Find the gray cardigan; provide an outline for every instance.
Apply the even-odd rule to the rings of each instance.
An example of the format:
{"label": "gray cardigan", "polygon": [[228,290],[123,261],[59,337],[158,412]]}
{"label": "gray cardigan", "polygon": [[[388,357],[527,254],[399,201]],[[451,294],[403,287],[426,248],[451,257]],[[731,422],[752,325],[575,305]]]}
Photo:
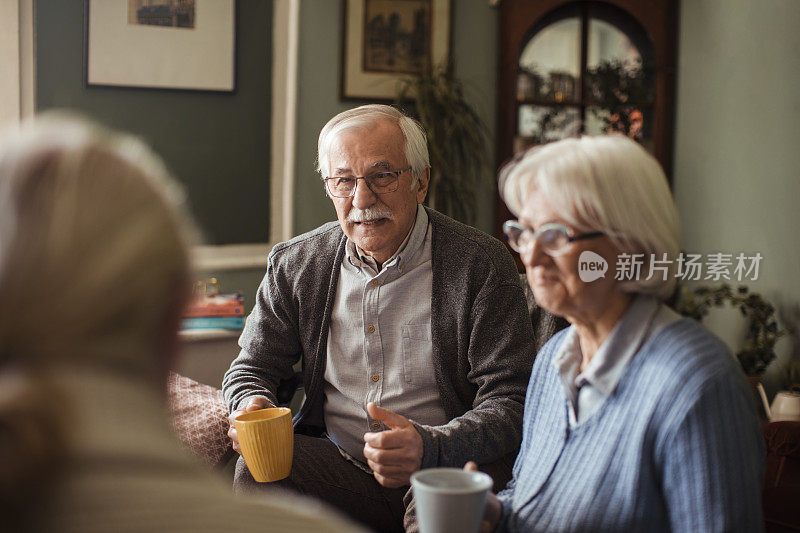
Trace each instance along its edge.
{"label": "gray cardigan", "polygon": [[[512,257],[500,242],[486,234],[428,209],[432,232],[432,336],[435,376],[442,402],[450,422],[439,427],[415,424],[424,441],[423,468],[438,466],[461,466],[470,459],[482,464],[500,461],[511,467],[521,441],[522,417],[527,382],[535,353],[534,336],[523,290]],[[258,290],[257,301],[240,338],[241,351],[223,378],[223,390],[229,409],[234,410],[243,399],[259,394],[276,401],[275,394],[280,383],[293,377],[293,365],[300,359],[306,399],[295,418],[296,431],[316,436],[324,431],[323,392],[328,330],[346,238],[336,221],[275,246],[269,256],[266,274]]]}

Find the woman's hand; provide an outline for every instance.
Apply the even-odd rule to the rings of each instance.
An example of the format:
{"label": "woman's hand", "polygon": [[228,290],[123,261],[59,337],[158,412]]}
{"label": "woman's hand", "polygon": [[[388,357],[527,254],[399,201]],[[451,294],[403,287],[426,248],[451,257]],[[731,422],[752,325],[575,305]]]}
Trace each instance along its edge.
{"label": "woman's hand", "polygon": [[[481,524],[481,533],[492,533],[497,527],[502,516],[502,506],[499,500],[494,493],[490,491],[487,496],[486,506],[484,512],[484,518]],[[478,471],[477,463],[470,461],[463,466],[464,471]]]}

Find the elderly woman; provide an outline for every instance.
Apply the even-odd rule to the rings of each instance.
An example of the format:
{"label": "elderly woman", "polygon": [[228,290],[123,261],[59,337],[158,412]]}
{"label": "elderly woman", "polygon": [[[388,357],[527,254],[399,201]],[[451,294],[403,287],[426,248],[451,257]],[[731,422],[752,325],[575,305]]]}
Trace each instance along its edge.
{"label": "elderly woman", "polygon": [[[674,291],[679,228],[676,209],[660,166],[642,147],[622,136],[569,139],[530,150],[502,171],[499,188],[508,206],[519,218],[504,225],[511,246],[520,253],[536,302],[550,312],[566,318],[572,326],[553,337],[536,356],[526,398],[522,446],[508,487],[489,501],[484,529],[500,528],[509,531],[753,531],[762,529],[760,495],[764,453],[755,409],[743,374],[725,345],[694,320],[683,319],[663,303]],[[642,259],[641,270],[616,268],[637,264]]]}
{"label": "elderly woman", "polygon": [[198,466],[180,449],[169,427],[164,406],[165,378],[177,352],[177,328],[190,281],[188,247],[191,225],[183,211],[180,188],[169,178],[159,159],[138,140],[98,129],[82,120],[52,117],[35,121],[0,140],[0,458],[0,529],[7,531],[109,532],[181,532],[352,531],[354,527],[320,510],[316,504],[276,496],[265,503],[235,498],[229,487]]}

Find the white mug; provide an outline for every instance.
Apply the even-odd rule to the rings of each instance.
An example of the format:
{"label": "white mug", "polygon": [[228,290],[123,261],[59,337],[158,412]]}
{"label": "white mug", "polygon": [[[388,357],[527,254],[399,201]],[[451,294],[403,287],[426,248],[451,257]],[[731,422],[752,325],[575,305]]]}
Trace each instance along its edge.
{"label": "white mug", "polygon": [[483,518],[485,505],[488,493],[493,485],[493,479],[483,472],[465,471],[458,468],[432,468],[416,472],[411,477],[411,481],[420,533],[478,533]]}

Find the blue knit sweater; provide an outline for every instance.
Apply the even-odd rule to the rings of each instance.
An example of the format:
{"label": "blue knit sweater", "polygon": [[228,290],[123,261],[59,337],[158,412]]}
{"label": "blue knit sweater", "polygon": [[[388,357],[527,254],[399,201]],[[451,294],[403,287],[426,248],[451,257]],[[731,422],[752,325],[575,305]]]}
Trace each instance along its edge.
{"label": "blue knit sweater", "polygon": [[553,337],[541,350],[534,364],[525,404],[522,447],[516,461],[513,479],[499,497],[503,506],[502,531],[678,531],[762,531],[761,490],[764,466],[764,447],[752,397],[740,368],[724,344],[695,321],[685,318],[662,329],[649,339],[629,362],[613,394],[587,419],[571,429],[568,422],[567,399],[557,371],[551,363],[567,330]]}

